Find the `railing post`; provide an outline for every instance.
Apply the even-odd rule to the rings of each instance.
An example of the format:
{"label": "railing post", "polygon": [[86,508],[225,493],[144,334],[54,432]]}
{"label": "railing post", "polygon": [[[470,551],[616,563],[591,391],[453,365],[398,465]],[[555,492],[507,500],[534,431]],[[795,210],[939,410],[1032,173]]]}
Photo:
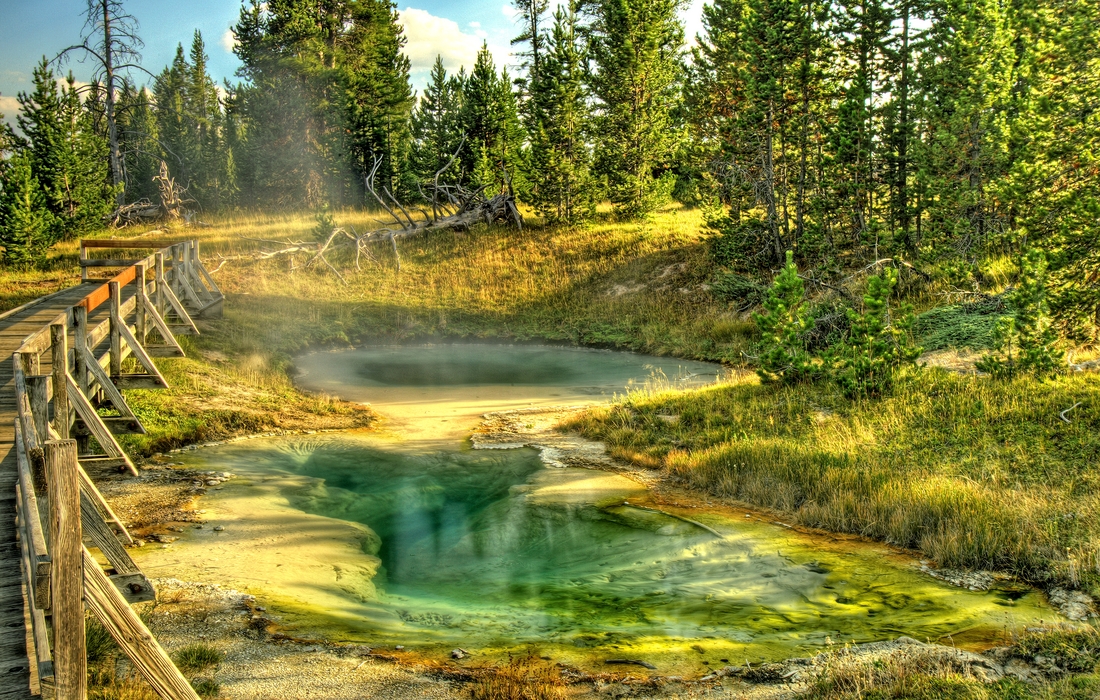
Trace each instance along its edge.
{"label": "railing post", "polygon": [[75,348],[74,352],[76,380],[83,393],[88,396],[90,386],[88,369],[84,351],[87,349],[87,321],[88,315],[86,307],[81,305],[72,308],[73,316]]}
{"label": "railing post", "polygon": [[163,287],[165,283],[166,285],[164,271],[164,256],[162,251],[155,254],[155,265],[154,278],[156,283],[155,298],[155,303],[159,314],[164,317],[167,300]]}
{"label": "railing post", "polygon": [[48,388],[48,378],[40,375],[26,375],[24,379],[31,411],[31,417],[35,430],[37,438],[40,443],[49,439],[48,427],[49,423],[48,414],[49,395]]}
{"label": "railing post", "polygon": [[109,321],[110,333],[110,374],[113,379],[121,375],[121,334],[119,326],[122,321],[120,317],[120,290],[118,282],[113,281],[109,283],[109,303],[110,317]]}
{"label": "railing post", "polygon": [[69,439],[70,433],[70,415],[67,388],[68,363],[67,328],[65,323],[57,323],[50,326],[52,357],[54,424],[55,430],[63,441]]}
{"label": "railing post", "polygon": [[22,353],[24,373],[27,375],[37,375],[41,374],[41,370],[40,359],[37,353]]}
{"label": "railing post", "polygon": [[86,657],[84,611],[84,573],[77,450],[75,440],[47,441],[44,446],[49,504],[49,550],[51,562],[51,618],[53,631],[55,688],[57,699],[84,700],[86,696]]}
{"label": "railing post", "polygon": [[146,268],[144,264],[135,264],[135,281],[137,285],[136,294],[136,336],[139,342],[144,346],[147,341],[147,317],[146,306],[145,283]]}
{"label": "railing post", "polygon": [[[87,251],[84,240],[80,240],[79,253],[80,262],[83,263],[87,260]],[[87,282],[89,278],[89,271],[88,267],[81,263],[81,282]]]}

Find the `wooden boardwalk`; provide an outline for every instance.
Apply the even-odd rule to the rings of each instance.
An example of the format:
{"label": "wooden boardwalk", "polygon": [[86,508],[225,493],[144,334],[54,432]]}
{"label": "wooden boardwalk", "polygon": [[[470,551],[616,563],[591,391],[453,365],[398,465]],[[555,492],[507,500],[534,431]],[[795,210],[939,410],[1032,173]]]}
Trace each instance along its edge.
{"label": "wooden boardwalk", "polygon": [[68,308],[82,300],[96,285],[82,284],[42,298],[4,315],[0,320],[0,700],[29,699],[31,695],[31,674],[27,651],[27,633],[20,567],[20,550],[16,537],[15,514],[16,510],[15,487],[17,476],[14,427],[16,414],[12,356],[27,336],[39,330]]}

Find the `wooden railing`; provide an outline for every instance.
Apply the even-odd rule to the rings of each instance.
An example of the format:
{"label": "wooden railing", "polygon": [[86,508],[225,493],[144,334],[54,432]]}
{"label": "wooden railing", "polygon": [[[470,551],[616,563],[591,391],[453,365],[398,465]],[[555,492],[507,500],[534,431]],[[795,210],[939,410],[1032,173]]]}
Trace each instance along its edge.
{"label": "wooden railing", "polygon": [[[16,397],[17,520],[33,644],[29,654],[42,694],[66,700],[86,697],[85,605],[96,616],[140,673],[163,698],[197,700],[195,693],[129,605],[155,599],[155,589],[125,550],[134,541],[87,474],[110,466],[138,473],[114,435],[146,432],[120,391],[129,388],[155,389],[169,386],[151,358],[185,355],[175,335],[198,332],[193,317],[221,314],[222,294],[199,259],[197,241],[178,241],[142,259],[88,258],[89,249],[140,250],[155,247],[136,241],[81,241],[82,279],[89,280],[89,269],[126,268],[91,289],[84,299],[27,337],[12,357]],[[107,572],[84,543],[97,550],[108,567]]]}

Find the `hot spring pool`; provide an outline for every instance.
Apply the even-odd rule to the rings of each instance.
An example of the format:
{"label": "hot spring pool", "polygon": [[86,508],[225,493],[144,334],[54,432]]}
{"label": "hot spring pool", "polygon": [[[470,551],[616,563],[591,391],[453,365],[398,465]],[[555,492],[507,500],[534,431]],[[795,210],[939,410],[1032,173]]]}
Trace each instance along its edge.
{"label": "hot spring pool", "polygon": [[[457,646],[480,654],[538,648],[542,654],[588,666],[610,658],[644,659],[665,672],[706,669],[703,665],[779,659],[818,651],[825,644],[882,640],[902,635],[980,647],[1036,619],[1057,617],[1033,589],[1008,585],[984,592],[951,587],[922,574],[910,558],[881,545],[795,531],[757,515],[714,507],[674,508],[654,504],[645,488],[617,474],[597,470],[545,468],[535,449],[474,451],[452,436],[411,440],[350,432],[300,437],[251,440],[186,453],[187,467],[236,473],[238,477],[203,500],[210,523],[225,523],[225,531],[194,530],[173,550],[152,554],[154,571],[184,571],[254,591],[287,626],[303,626],[337,638],[439,653]],[[421,439],[441,414],[469,419],[468,406],[525,404],[608,396],[656,372],[669,381],[713,381],[718,367],[609,352],[515,346],[433,346],[316,354],[299,360],[305,386],[373,403],[384,413],[403,402],[423,407]]]}

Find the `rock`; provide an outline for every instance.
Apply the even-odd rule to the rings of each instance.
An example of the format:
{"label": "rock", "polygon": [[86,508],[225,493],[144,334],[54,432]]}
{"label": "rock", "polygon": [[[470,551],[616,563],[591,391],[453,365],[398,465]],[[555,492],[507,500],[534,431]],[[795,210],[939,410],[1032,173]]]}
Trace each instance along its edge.
{"label": "rock", "polygon": [[656,670],[656,666],[643,660],[629,659],[608,659],[603,663],[611,665],[637,665],[652,670]]}
{"label": "rock", "polygon": [[458,660],[466,658],[469,653],[462,649],[456,648],[451,651],[450,655],[452,659]]}
{"label": "rock", "polygon": [[984,591],[992,587],[997,577],[994,573],[986,571],[969,571],[953,569],[933,569],[926,561],[921,561],[921,570],[934,578],[938,579],[955,586],[973,591]]}
{"label": "rock", "polygon": [[1048,590],[1048,597],[1051,603],[1065,616],[1071,620],[1078,621],[1083,621],[1095,616],[1094,602],[1091,597],[1080,591],[1072,591],[1058,587]]}
{"label": "rock", "polygon": [[400,651],[404,650],[406,648],[402,645],[397,645],[393,648],[395,648],[395,650]]}
{"label": "rock", "polygon": [[225,530],[224,526],[218,525],[212,529],[216,532],[221,532]]}

